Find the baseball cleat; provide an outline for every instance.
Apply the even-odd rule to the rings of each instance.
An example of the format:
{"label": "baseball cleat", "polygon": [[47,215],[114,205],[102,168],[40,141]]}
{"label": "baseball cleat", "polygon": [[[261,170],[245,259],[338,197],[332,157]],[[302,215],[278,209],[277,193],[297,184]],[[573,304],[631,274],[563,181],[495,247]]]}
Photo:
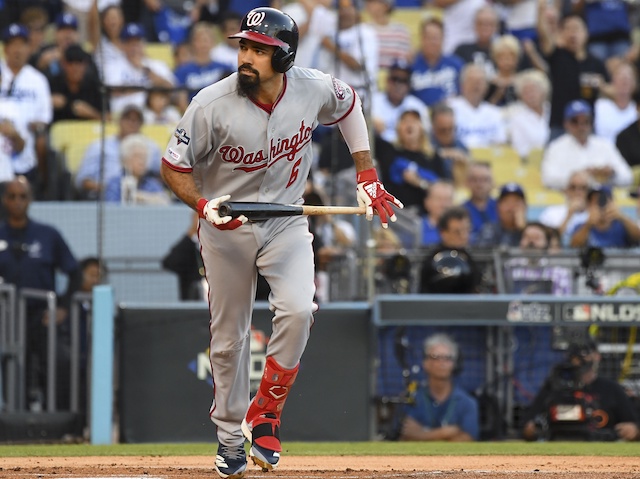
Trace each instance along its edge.
{"label": "baseball cleat", "polygon": [[222,444],[219,444],[215,462],[215,468],[221,478],[226,479],[243,479],[247,465],[246,453],[243,444],[236,446],[226,446]]}
{"label": "baseball cleat", "polygon": [[[273,470],[277,468],[279,461],[281,448],[279,438],[279,427],[275,414],[267,413],[256,419],[266,419],[266,421],[252,426],[243,419],[241,427],[244,435],[251,443],[249,455],[254,464],[258,466],[265,472]],[[257,439],[261,441],[262,445],[256,443]]]}

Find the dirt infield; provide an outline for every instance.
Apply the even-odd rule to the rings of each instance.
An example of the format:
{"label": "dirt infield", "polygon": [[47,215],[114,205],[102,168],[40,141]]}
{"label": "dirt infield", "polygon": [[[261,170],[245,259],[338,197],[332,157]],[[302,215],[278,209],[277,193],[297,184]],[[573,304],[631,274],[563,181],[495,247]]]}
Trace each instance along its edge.
{"label": "dirt infield", "polygon": [[[639,457],[543,456],[342,456],[337,457],[321,456],[290,456],[282,458],[279,470],[266,474],[251,464],[246,475],[247,479],[259,478],[344,479],[427,478],[458,479],[495,478],[530,479],[534,476],[542,476],[546,479],[594,479],[598,478],[623,479],[640,479],[640,461]],[[160,479],[219,479],[213,468],[213,458],[200,456],[150,457],[111,456],[107,457],[56,457],[0,458],[0,479],[69,478]]]}

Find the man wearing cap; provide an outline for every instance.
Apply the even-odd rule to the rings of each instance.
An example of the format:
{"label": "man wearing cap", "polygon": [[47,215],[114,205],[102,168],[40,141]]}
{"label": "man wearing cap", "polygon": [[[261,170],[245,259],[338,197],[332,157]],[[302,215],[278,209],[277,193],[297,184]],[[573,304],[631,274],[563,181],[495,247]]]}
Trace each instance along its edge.
{"label": "man wearing cap", "polygon": [[565,188],[572,173],[579,170],[585,170],[599,183],[617,186],[629,186],[633,180],[631,169],[612,142],[593,134],[593,109],[585,100],[576,100],[568,103],[564,111],[564,127],[567,132],[551,142],[546,149],[542,163],[542,180],[544,185],[549,188],[561,190]]}
{"label": "man wearing cap", "polygon": [[54,116],[53,121],[66,120],[99,120],[102,116],[102,98],[97,73],[89,53],[84,51],[79,44],[72,44],[65,49],[60,62],[61,70],[58,74],[52,75],[49,79],[54,109]]}
{"label": "man wearing cap", "polygon": [[427,107],[421,100],[410,94],[411,67],[404,61],[396,61],[388,70],[385,90],[374,93],[372,105],[372,116],[376,132],[386,141],[392,143],[397,140],[397,126],[400,115],[406,111],[412,110],[418,112],[426,131],[429,124]]}
{"label": "man wearing cap", "polygon": [[148,58],[145,53],[145,32],[142,26],[136,23],[128,23],[121,32],[122,47],[126,57],[112,64],[104,72],[104,83],[109,87],[116,87],[110,91],[112,113],[119,114],[127,104],[135,104],[142,108],[145,104],[147,93],[143,89],[156,88],[173,88],[176,83],[175,78],[168,65],[162,61]]}
{"label": "man wearing cap", "polygon": [[[75,185],[79,199],[94,200],[99,197],[101,191],[104,187],[114,177],[119,178],[122,174],[122,167],[119,154],[121,141],[129,135],[140,133],[144,118],[142,109],[136,105],[131,104],[124,107],[119,118],[119,130],[115,135],[104,138],[104,146],[101,139],[97,139],[87,147],[75,178]],[[149,170],[155,174],[159,174],[161,154],[155,142],[149,139],[148,162]],[[104,153],[104,182],[100,183],[100,162]]]}
{"label": "man wearing cap", "polygon": [[637,246],[640,239],[640,228],[635,221],[623,214],[614,201],[610,187],[601,185],[594,185],[589,191],[587,197],[587,208],[588,216],[585,221],[576,225],[569,233],[571,247],[577,248],[587,246],[603,248],[624,248]]}
{"label": "man wearing cap", "polygon": [[2,37],[4,44],[4,58],[0,63],[1,78],[0,83],[0,98],[3,104],[2,116],[13,123],[19,131],[28,131],[22,151],[12,156],[12,162],[15,173],[25,175],[33,185],[37,180],[46,181],[47,130],[52,118],[52,105],[50,91],[46,76],[27,63],[30,52],[27,29],[22,25],[13,23],[4,30]]}
{"label": "man wearing cap", "polygon": [[[562,394],[565,402],[566,393],[574,397],[575,403],[581,405],[585,416],[583,423],[584,427],[581,433],[572,426],[571,439],[636,441],[640,439],[637,414],[628,396],[621,385],[617,382],[599,375],[599,368],[602,357],[594,340],[589,339],[585,341],[573,343],[568,347],[566,365],[571,365],[579,376],[572,391],[557,391],[558,387],[553,385],[559,380],[553,372],[547,379],[526,412],[524,419],[523,438],[527,440],[537,440],[546,432],[552,435],[551,439],[567,439],[562,437],[561,424],[550,416],[550,411],[553,406],[560,406],[558,394]],[[549,431],[543,431],[537,426],[538,418],[543,418],[547,423]]]}
{"label": "man wearing cap", "polygon": [[78,33],[78,22],[76,16],[70,13],[63,13],[58,16],[55,21],[55,27],[54,42],[43,46],[42,48],[31,57],[30,63],[47,76],[50,77],[61,73],[62,68],[60,64],[65,50],[70,45],[80,43],[80,37]]}
{"label": "man wearing cap", "polygon": [[520,244],[522,232],[526,225],[527,217],[527,206],[525,193],[522,187],[517,183],[512,182],[504,184],[501,188],[497,200],[497,206],[498,222],[484,223],[476,237],[475,236],[473,245],[479,247],[493,247],[497,246],[518,247]]}

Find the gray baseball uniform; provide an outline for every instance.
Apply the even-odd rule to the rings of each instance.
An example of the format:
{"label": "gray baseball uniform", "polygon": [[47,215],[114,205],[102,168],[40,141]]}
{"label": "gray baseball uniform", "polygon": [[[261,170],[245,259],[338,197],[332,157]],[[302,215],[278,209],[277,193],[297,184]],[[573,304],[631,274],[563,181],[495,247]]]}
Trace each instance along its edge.
{"label": "gray baseball uniform", "polygon": [[[286,72],[283,91],[273,106],[262,105],[237,93],[237,72],[202,90],[194,97],[167,148],[163,160],[168,167],[181,172],[191,172],[203,196],[210,199],[230,193],[232,201],[300,203],[312,161],[312,133],[319,123],[332,124],[345,117],[356,105],[356,95],[348,85],[319,71],[294,67]],[[316,306],[313,301],[315,291],[313,254],[307,218],[300,216],[250,223],[231,231],[219,230],[207,221],[201,219],[199,231],[202,255],[210,290],[210,355],[214,385],[214,396],[210,415],[218,430],[218,439],[225,444],[240,444],[245,440],[239,427],[249,405],[249,334],[258,270],[271,286],[270,305],[274,313],[273,328],[267,351],[283,368],[294,368],[298,363],[306,345]]]}

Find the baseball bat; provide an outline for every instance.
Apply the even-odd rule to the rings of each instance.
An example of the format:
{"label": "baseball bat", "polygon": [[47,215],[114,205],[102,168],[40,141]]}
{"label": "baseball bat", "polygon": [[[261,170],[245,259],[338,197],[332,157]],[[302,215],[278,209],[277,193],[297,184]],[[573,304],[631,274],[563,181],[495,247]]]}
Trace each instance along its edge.
{"label": "baseball bat", "polygon": [[365,207],[335,206],[320,206],[272,203],[250,202],[242,202],[224,201],[218,207],[218,213],[221,217],[228,216],[235,218],[241,215],[245,216],[250,220],[262,220],[279,217],[302,215],[346,214],[365,214]]}

